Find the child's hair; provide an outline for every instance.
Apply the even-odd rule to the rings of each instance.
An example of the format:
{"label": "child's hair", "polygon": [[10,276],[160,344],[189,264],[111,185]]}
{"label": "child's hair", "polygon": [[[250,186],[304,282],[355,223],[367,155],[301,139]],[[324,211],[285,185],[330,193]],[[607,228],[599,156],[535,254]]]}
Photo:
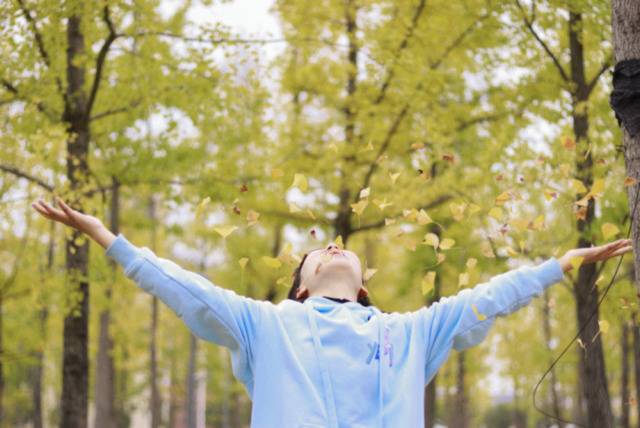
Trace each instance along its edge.
{"label": "child's hair", "polygon": [[[301,272],[303,264],[309,254],[307,252],[302,258],[300,264],[297,266],[292,275],[293,277],[293,283],[287,297],[288,299],[295,300],[303,303],[306,298],[304,298],[296,299],[296,292],[300,285],[301,281]],[[357,302],[364,306],[370,306],[372,305],[367,295],[362,297],[358,298]],[[364,283],[364,277],[363,279],[363,285]]]}

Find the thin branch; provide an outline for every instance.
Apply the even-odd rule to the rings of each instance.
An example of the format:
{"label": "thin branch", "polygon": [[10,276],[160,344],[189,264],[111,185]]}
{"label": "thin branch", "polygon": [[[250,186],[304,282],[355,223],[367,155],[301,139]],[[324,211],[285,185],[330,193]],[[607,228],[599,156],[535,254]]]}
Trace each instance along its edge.
{"label": "thin branch", "polygon": [[38,185],[43,188],[49,192],[53,192],[54,188],[42,180],[27,173],[13,166],[0,164],[0,170],[18,177],[26,179]]}
{"label": "thin branch", "polygon": [[[17,87],[9,82],[9,81],[3,78],[0,81],[0,82],[4,88],[15,96],[17,100],[21,100],[27,102],[31,102],[31,100],[26,99],[22,97]],[[53,120],[58,120],[56,115],[50,111],[42,101],[39,101],[34,104],[38,110],[44,114],[49,118]]]}
{"label": "thin branch", "polygon": [[113,115],[126,112],[138,106],[142,101],[141,99],[132,101],[128,106],[111,109],[103,112],[98,113],[95,115],[90,117],[89,121],[94,121]]}
{"label": "thin branch", "polygon": [[417,7],[412,19],[411,25],[405,34],[405,36],[394,54],[389,73],[382,85],[380,92],[372,104],[376,105],[379,104],[384,100],[388,88],[392,80],[395,76],[395,69],[394,67],[401,54],[408,45],[411,38],[412,38],[426,4],[426,0],[421,0]]}
{"label": "thin branch", "polygon": [[[40,32],[37,27],[35,20],[26,6],[23,0],[18,0],[19,5],[21,10],[24,14],[25,18],[31,27],[36,43],[39,52],[46,66],[50,68],[51,64],[49,55],[45,48],[43,38]],[[56,84],[58,88],[59,93],[62,94],[63,93],[62,84],[59,78],[55,77]]]}
{"label": "thin branch", "polygon": [[604,62],[599,70],[589,83],[588,82],[587,89],[587,96],[589,96],[595,87],[598,81],[603,74],[611,67],[613,60],[612,54],[604,61]]}
{"label": "thin branch", "polygon": [[525,24],[529,31],[544,50],[550,58],[560,74],[563,80],[567,83],[571,81],[558,59],[553,53],[549,47],[540,36],[533,27],[534,20],[527,18],[527,15],[519,0],[514,0],[517,6],[522,13],[522,17]]}
{"label": "thin branch", "polygon": [[96,69],[93,83],[91,89],[89,98],[86,107],[85,116],[89,118],[98,91],[106,57],[111,46],[118,36],[112,21],[111,20],[108,5],[105,5],[103,9],[103,19],[107,26],[109,31],[109,33],[102,46],[98,54],[96,61]]}

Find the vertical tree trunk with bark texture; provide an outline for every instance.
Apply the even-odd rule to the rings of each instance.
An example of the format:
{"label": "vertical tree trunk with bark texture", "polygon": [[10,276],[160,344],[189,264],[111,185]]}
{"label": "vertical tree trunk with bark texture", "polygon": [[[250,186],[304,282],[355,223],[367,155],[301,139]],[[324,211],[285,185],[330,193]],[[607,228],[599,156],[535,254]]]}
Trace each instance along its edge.
{"label": "vertical tree trunk with bark texture", "polygon": [[622,366],[621,375],[621,413],[620,428],[630,428],[629,386],[629,330],[630,330],[628,321],[625,319],[622,324],[621,351],[621,368]]}
{"label": "vertical tree trunk with bark texture", "polygon": [[[581,352],[582,364],[582,384],[586,400],[589,426],[601,428],[612,427],[613,417],[610,403],[601,336],[597,334],[599,330],[597,306],[598,296],[598,288],[594,284],[597,264],[587,264],[579,266],[577,278],[574,284],[578,325],[583,327],[593,312],[594,316],[579,337],[586,346],[586,352]],[[581,12],[570,11],[569,24],[569,39],[571,74],[571,82],[574,87],[572,94],[572,119],[577,151],[576,173],[581,182],[589,189],[593,183],[593,164],[588,137],[589,120],[587,107],[590,91],[585,72],[582,20]],[[586,209],[577,221],[577,229],[579,233],[578,248],[590,247],[592,243],[588,235],[594,220],[595,201],[590,198]]]}
{"label": "vertical tree trunk with bark texture", "polygon": [[[551,349],[550,344],[552,339],[551,324],[549,292],[546,288],[543,294],[544,301],[543,302],[543,329],[545,341],[551,355]],[[558,393],[558,385],[556,375],[555,366],[550,373],[550,379],[551,383],[550,387],[551,403],[554,414],[556,418],[563,419],[560,408]],[[560,428],[564,428],[564,423],[557,420],[553,423],[557,423]],[[550,356],[549,363],[551,366],[552,360]]]}
{"label": "vertical tree trunk with bark texture", "polygon": [[[67,238],[65,247],[68,287],[75,292],[69,294],[77,297],[70,302],[73,310],[66,314],[64,321],[63,370],[61,408],[61,428],[83,428],[87,427],[88,377],[89,360],[88,356],[89,287],[88,276],[89,242],[79,231],[73,229],[71,238]],[[67,177],[69,181],[75,208],[82,212],[79,194],[88,177],[88,153],[90,137],[86,95],[83,90],[85,78],[85,70],[80,59],[84,54],[84,39],[81,29],[81,19],[73,14],[67,20],[67,43],[66,74],[67,84],[63,122],[67,124],[69,136],[67,143]]]}
{"label": "vertical tree trunk with bark texture", "polygon": [[[113,282],[110,282],[105,290],[106,308],[101,311],[99,318],[99,343],[96,361],[95,406],[96,410],[94,428],[117,428],[115,417],[115,374],[113,356],[114,343],[110,333],[111,319],[111,303]],[[116,236],[119,232],[119,189],[120,185],[116,177],[112,177],[112,189],[110,213],[110,229]],[[114,282],[116,277],[117,265],[114,261],[109,261],[112,271]]]}

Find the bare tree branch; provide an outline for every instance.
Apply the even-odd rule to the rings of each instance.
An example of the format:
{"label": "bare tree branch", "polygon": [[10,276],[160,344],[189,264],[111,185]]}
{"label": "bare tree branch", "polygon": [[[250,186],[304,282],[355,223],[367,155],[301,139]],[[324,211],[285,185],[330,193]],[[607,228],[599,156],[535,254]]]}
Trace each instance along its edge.
{"label": "bare tree branch", "polygon": [[595,87],[601,76],[611,67],[613,60],[612,54],[610,54],[608,58],[604,61],[600,69],[592,79],[587,85],[587,96],[589,96]]}
{"label": "bare tree branch", "polygon": [[100,84],[102,74],[106,57],[111,46],[118,36],[112,21],[111,20],[108,5],[105,5],[103,9],[103,19],[107,26],[109,31],[109,34],[103,43],[97,56],[95,74],[88,101],[86,107],[85,115],[88,119],[90,116],[95,100]]}
{"label": "bare tree branch", "polygon": [[134,108],[138,106],[142,101],[142,99],[138,99],[131,102],[128,106],[111,109],[103,112],[98,113],[95,115],[90,117],[90,121],[98,120],[109,116],[129,111]]}
{"label": "bare tree branch", "polygon": [[9,165],[0,164],[0,170],[18,177],[26,179],[38,185],[48,191],[53,193],[54,187],[48,184],[44,181],[25,172],[24,172],[17,168]]}
{"label": "bare tree branch", "polygon": [[[23,0],[18,0],[18,4],[20,5],[20,8],[23,13],[33,32],[37,47],[40,54],[46,66],[50,68],[51,64],[49,55],[45,48],[43,38],[40,32],[37,27],[35,20],[26,6]],[[55,77],[57,87],[60,94],[63,94],[62,84],[59,78]]]}
{"label": "bare tree branch", "polygon": [[560,74],[563,80],[567,83],[571,81],[558,59],[551,50],[534,28],[533,25],[535,16],[534,14],[532,19],[528,19],[526,12],[522,6],[519,0],[514,0],[517,6],[522,13],[522,17],[525,24],[529,31],[540,45],[546,53],[550,58]]}

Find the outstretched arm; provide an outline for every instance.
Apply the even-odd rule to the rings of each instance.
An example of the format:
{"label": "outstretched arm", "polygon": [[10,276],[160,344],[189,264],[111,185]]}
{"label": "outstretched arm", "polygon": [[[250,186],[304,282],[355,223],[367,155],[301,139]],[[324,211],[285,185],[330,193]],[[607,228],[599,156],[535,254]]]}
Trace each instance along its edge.
{"label": "outstretched arm", "polygon": [[251,346],[256,326],[260,326],[260,318],[273,304],[241,296],[232,291],[217,286],[199,274],[186,270],[169,260],[158,257],[147,247],[139,248],[130,242],[121,234],[116,236],[104,226],[99,219],[72,209],[59,198],[56,199],[61,209],[55,208],[41,200],[32,204],[33,208],[49,219],[60,222],[81,231],[106,249],[106,254],[123,267],[125,275],[136,282],[141,288],[160,299],[172,309],[189,327],[198,336],[204,339],[227,347],[233,350],[241,349],[251,356]]}
{"label": "outstretched arm", "polygon": [[572,269],[571,260],[575,257],[583,257],[582,264],[590,263],[623,254],[631,250],[630,240],[622,239],[602,246],[570,250],[558,259],[552,257],[537,266],[524,266],[492,277],[489,281],[468,289],[464,289],[454,296],[445,297],[428,307],[424,307],[411,314],[414,325],[422,334],[426,351],[425,374],[427,383],[446,359],[451,349],[462,350],[478,344],[486,337],[497,316],[505,316],[530,303],[533,297],[539,297],[545,289],[563,279],[564,273]]}

